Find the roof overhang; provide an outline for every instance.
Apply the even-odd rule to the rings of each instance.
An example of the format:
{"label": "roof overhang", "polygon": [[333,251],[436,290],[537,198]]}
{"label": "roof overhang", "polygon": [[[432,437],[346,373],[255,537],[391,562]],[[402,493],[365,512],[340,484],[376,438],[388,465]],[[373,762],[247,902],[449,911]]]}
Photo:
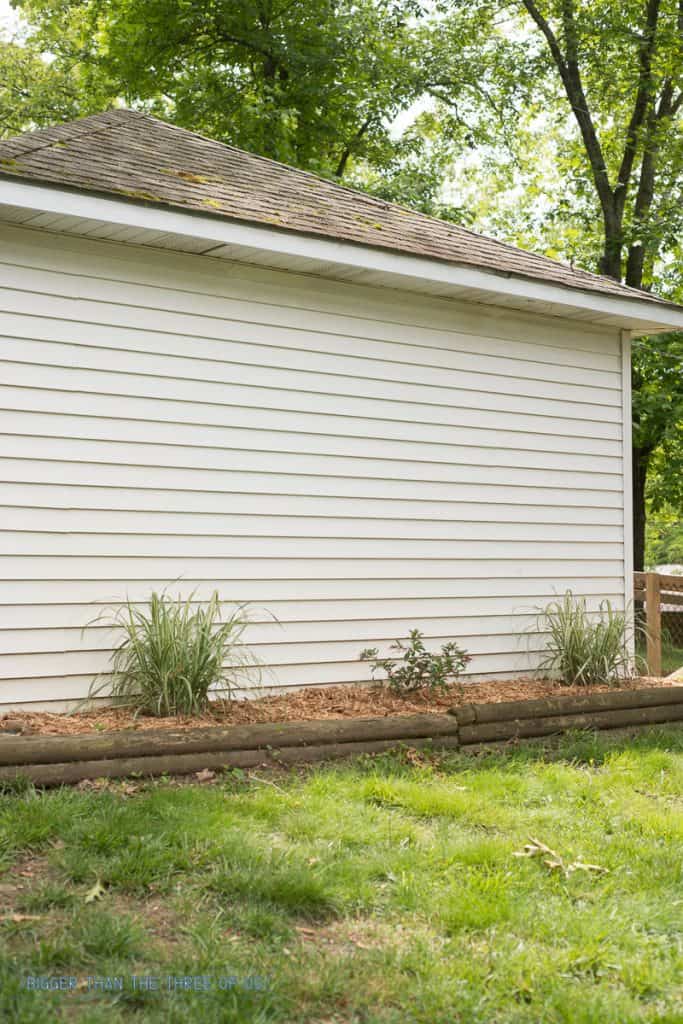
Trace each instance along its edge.
{"label": "roof overhang", "polygon": [[543,281],[347,242],[144,202],[40,184],[5,177],[0,179],[0,221],[56,232],[186,252],[369,285],[388,287],[577,320],[641,334],[683,329],[683,308],[654,301],[563,287]]}

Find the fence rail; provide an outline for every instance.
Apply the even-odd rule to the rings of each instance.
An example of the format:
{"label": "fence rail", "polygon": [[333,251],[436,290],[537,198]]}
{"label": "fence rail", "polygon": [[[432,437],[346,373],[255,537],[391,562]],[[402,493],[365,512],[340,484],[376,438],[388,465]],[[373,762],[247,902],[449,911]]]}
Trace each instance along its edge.
{"label": "fence rail", "polygon": [[647,670],[650,676],[662,676],[662,635],[664,631],[675,644],[683,646],[683,576],[666,575],[656,573],[634,572],[634,601],[644,604],[645,614],[646,649]]}

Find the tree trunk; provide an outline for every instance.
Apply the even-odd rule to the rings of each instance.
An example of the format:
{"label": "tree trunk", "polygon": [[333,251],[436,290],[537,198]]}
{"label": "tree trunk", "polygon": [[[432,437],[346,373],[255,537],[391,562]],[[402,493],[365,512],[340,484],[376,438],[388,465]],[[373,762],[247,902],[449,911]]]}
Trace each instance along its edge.
{"label": "tree trunk", "polygon": [[350,158],[351,152],[350,148],[346,147],[342,153],[337,167],[334,173],[337,179],[341,179],[345,172],[348,160]]}
{"label": "tree trunk", "polygon": [[621,223],[609,223],[615,219],[604,216],[605,240],[602,254],[599,265],[599,273],[612,278],[621,283],[622,279],[623,228]]}
{"label": "tree trunk", "polygon": [[633,531],[634,553],[634,571],[644,571],[646,514],[645,501],[645,490],[648,466],[651,450],[647,448],[640,448],[634,447],[632,472],[633,480]]}

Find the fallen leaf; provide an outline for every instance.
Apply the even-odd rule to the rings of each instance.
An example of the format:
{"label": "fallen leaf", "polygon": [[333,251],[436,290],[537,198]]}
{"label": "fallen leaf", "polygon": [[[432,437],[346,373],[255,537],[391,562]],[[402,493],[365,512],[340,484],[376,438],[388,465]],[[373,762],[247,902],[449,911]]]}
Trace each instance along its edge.
{"label": "fallen leaf", "polygon": [[195,777],[197,781],[201,783],[208,782],[215,779],[216,775],[214,771],[207,769],[203,769],[195,773]]}
{"label": "fallen leaf", "polygon": [[130,796],[134,795],[138,793],[140,788],[138,785],[131,783],[124,783],[119,787],[118,792],[123,796]]}
{"label": "fallen leaf", "polygon": [[597,873],[609,873],[607,869],[598,865],[588,864],[581,861],[576,861],[566,865],[563,858],[544,843],[530,836],[530,840],[522,850],[513,852],[513,856],[520,858],[525,857],[544,857],[543,863],[551,871],[560,871],[567,877],[577,870]]}
{"label": "fallen leaf", "polygon": [[105,894],[106,890],[99,879],[98,879],[91,889],[85,894],[85,903],[92,903],[102,898]]}
{"label": "fallen leaf", "polygon": [[98,788],[98,783],[101,781],[108,781],[106,780],[83,779],[76,784],[76,788],[80,790],[88,790]]}
{"label": "fallen leaf", "polygon": [[578,870],[601,873],[609,873],[609,869],[602,866],[592,864],[584,863],[580,861],[576,861],[569,865],[568,869],[570,872]]}

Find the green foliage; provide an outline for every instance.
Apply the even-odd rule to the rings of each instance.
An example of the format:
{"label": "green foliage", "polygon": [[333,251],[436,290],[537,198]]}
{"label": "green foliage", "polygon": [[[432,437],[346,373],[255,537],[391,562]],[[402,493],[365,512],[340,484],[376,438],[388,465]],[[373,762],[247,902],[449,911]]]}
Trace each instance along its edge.
{"label": "green foliage", "polygon": [[379,658],[377,648],[367,648],[360,653],[360,660],[372,661],[372,675],[382,670],[387,677],[381,682],[397,694],[404,694],[422,690],[432,693],[447,692],[453,685],[472,658],[458,646],[457,642],[451,641],[442,646],[440,654],[429,652],[424,645],[422,633],[417,629],[412,629],[409,635],[409,642],[405,646],[400,639],[391,644],[390,649],[398,652],[395,657]]}
{"label": "green foliage", "polygon": [[[112,653],[113,682],[91,687],[89,698],[96,696],[106,687],[117,703],[134,707],[137,712],[158,716],[198,714],[206,708],[211,692],[230,698],[237,672],[258,665],[256,658],[240,641],[249,621],[246,605],[240,605],[225,619],[218,593],[214,593],[206,605],[195,602],[193,593],[186,599],[174,599],[165,593],[153,593],[147,606],[141,607],[129,601],[114,611],[108,621],[112,629],[123,633],[123,638]],[[90,624],[103,623],[102,615]]]}
{"label": "green foliage", "polygon": [[444,183],[449,177],[453,163],[462,148],[462,140],[449,138],[443,131],[441,122],[427,112],[421,112],[387,152],[385,158],[380,161],[378,153],[372,163],[366,159],[353,165],[346,181],[350,186],[364,190],[383,200],[403,205],[427,215],[469,226],[475,217],[474,211],[464,204],[452,202],[444,193]]}
{"label": "green foliage", "polygon": [[[494,85],[508,91],[503,97],[508,122],[507,133],[497,132],[497,151],[486,154],[505,176],[512,192],[505,192],[503,178],[484,200],[508,210],[524,233],[529,227],[542,245],[558,248],[563,258],[585,257],[593,270],[608,243],[617,245],[617,264],[604,272],[629,275],[629,284],[650,286],[663,272],[657,261],[679,244],[683,219],[683,100],[683,44],[678,0],[667,0],[647,5],[638,0],[518,0],[506,6],[493,0],[479,0],[473,7],[498,19],[498,32],[487,31],[479,46]],[[441,89],[440,98],[449,110],[460,98],[456,90]],[[463,16],[464,3],[449,4],[454,32]],[[496,61],[489,53],[495,45]],[[443,38],[436,23],[433,31]]]}
{"label": "green foliage", "polygon": [[[683,562],[683,543],[680,536],[683,529],[683,333],[671,333],[637,340],[633,343],[633,402],[634,480],[644,482],[646,517],[644,565]],[[676,298],[683,299],[683,286],[674,293]]]}
{"label": "green foliage", "polygon": [[36,43],[54,54],[58,68],[87,67],[94,84],[112,83],[125,103],[142,105],[178,124],[257,153],[325,174],[343,174],[350,160],[383,158],[392,145],[388,122],[416,96],[416,73],[411,54],[408,19],[421,15],[420,0],[298,0],[277,4],[255,0],[227,4],[204,0],[188,4],[185,0],[19,0],[19,9],[33,27]]}
{"label": "green foliage", "polygon": [[540,613],[537,619],[537,631],[548,634],[546,642],[547,655],[538,666],[540,670],[558,673],[562,683],[567,686],[616,685],[632,672],[632,659],[628,651],[629,625],[627,615],[614,609],[608,599],[600,603],[598,618],[591,617],[587,610],[585,598],[575,599],[571,591],[567,591],[562,600],[549,603]]}
{"label": "green foliage", "polygon": [[683,521],[675,515],[663,513],[653,513],[648,519],[646,554],[646,566],[651,567],[660,565],[683,564]]}
{"label": "green foliage", "polygon": [[46,62],[35,47],[23,45],[15,41],[4,40],[0,36],[0,138],[13,136],[25,131],[70,120],[97,109],[97,104],[87,100],[73,75]]}
{"label": "green foliage", "polygon": [[633,346],[633,435],[635,447],[655,456],[652,477],[648,487],[648,494],[652,507],[656,510],[670,503],[683,510],[683,333],[674,332],[635,340]]}

